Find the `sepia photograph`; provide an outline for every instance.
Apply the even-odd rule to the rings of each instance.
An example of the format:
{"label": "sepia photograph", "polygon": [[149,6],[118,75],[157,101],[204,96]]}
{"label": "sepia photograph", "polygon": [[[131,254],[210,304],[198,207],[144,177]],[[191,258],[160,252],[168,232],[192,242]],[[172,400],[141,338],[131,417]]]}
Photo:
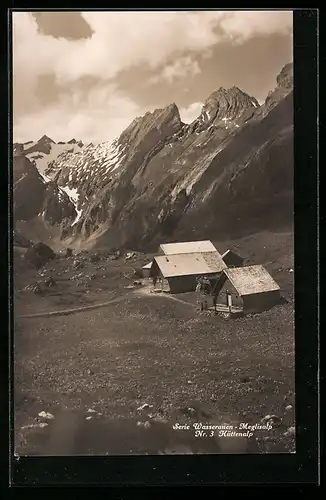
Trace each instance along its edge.
{"label": "sepia photograph", "polygon": [[13,374],[14,452],[16,456],[74,456],[238,454],[292,454],[296,452],[295,382],[294,203],[293,11],[288,10],[160,11],[52,11],[11,12],[12,96],[12,178]]}

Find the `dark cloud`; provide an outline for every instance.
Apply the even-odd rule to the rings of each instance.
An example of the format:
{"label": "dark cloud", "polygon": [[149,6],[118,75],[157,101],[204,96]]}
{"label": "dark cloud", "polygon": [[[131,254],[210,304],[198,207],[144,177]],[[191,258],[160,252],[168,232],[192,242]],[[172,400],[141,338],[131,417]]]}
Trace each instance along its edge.
{"label": "dark cloud", "polygon": [[82,16],[80,12],[35,12],[33,15],[37,22],[40,32],[45,35],[50,35],[57,38],[62,37],[72,40],[92,37],[93,32],[90,26]]}

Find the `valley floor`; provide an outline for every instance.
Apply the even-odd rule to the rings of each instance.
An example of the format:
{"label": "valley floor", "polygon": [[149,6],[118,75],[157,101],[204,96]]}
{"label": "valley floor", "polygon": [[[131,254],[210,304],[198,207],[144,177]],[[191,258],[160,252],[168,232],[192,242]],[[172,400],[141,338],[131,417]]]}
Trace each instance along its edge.
{"label": "valley floor", "polygon": [[[56,286],[41,296],[21,291],[22,287],[33,278],[33,272],[20,273],[15,282],[15,447],[18,454],[113,454],[293,452],[295,447],[292,431],[295,424],[294,407],[294,341],[293,276],[288,269],[290,245],[284,244],[289,250],[275,257],[273,275],[281,285],[288,302],[262,314],[232,320],[197,312],[194,294],[182,294],[173,299],[165,294],[153,294],[146,288],[128,289],[133,269],[147,261],[148,256],[141,262],[103,261],[88,263],[80,270],[72,271],[72,260],[60,259],[46,266],[56,282]],[[272,430],[256,430],[251,437],[221,437],[218,430],[196,438],[193,423],[213,425],[232,424],[235,430],[241,423],[258,424],[267,415],[279,416]],[[106,299],[120,299],[105,307],[64,316],[33,318],[18,318],[23,314],[102,302]],[[191,425],[189,430],[173,429],[175,423]],[[38,417],[41,411],[50,412],[55,418]],[[67,279],[81,273],[79,279]],[[97,279],[89,278],[96,272]],[[39,428],[41,422],[48,424]]]}

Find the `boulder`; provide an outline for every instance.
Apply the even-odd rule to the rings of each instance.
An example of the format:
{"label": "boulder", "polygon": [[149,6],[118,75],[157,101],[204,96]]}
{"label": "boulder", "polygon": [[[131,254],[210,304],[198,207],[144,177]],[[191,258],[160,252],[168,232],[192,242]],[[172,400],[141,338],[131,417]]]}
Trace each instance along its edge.
{"label": "boulder", "polygon": [[25,254],[24,258],[29,264],[38,269],[51,260],[55,259],[56,255],[50,247],[40,241],[39,243],[35,244],[28,248]]}
{"label": "boulder", "polygon": [[56,283],[54,279],[51,276],[45,280],[44,285],[48,287],[51,287],[56,285]]}
{"label": "boulder", "polygon": [[83,262],[78,260],[74,260],[73,265],[73,269],[77,270],[82,268],[84,267],[84,263]]}
{"label": "boulder", "polygon": [[95,253],[93,254],[92,254],[90,258],[90,262],[95,263],[101,260],[100,257],[100,255],[96,253]]}
{"label": "boulder", "polygon": [[34,284],[27,285],[25,288],[26,291],[30,291],[37,294],[40,294],[42,291],[38,283],[32,283]]}

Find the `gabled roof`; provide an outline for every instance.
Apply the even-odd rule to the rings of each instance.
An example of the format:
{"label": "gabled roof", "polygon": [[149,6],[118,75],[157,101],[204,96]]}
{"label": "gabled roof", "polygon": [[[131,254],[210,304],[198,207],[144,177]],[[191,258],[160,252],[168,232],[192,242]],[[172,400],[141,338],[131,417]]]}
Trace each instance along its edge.
{"label": "gabled roof", "polygon": [[150,261],[150,262],[143,266],[142,265],[142,269],[151,269],[153,261]]}
{"label": "gabled roof", "polygon": [[223,272],[238,292],[240,296],[280,290],[279,285],[274,280],[265,268],[261,265],[254,265],[252,266],[248,266],[226,269]]}
{"label": "gabled roof", "polygon": [[166,278],[178,276],[195,275],[201,275],[218,273],[225,269],[226,265],[223,261],[220,254],[216,251],[214,252],[181,254],[171,255],[165,255],[154,257],[154,260],[158,266],[163,276]]}
{"label": "gabled roof", "polygon": [[208,240],[201,241],[181,242],[174,243],[160,244],[160,250],[162,250],[165,255],[182,254],[196,253],[205,252],[217,252],[217,250],[212,243]]}

